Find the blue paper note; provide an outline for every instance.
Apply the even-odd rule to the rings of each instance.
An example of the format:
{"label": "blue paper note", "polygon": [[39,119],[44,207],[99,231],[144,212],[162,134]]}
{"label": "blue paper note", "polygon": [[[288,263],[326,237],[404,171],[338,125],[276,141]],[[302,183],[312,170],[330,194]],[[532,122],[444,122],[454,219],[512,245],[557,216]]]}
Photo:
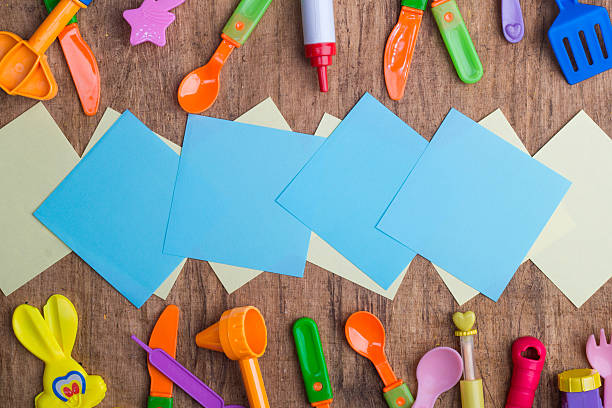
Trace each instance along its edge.
{"label": "blue paper note", "polygon": [[179,157],[150,130],[127,110],[38,209],[34,215],[115,288],[137,307],[141,306],[180,263],[183,258],[162,254],[163,244]]}
{"label": "blue paper note", "polygon": [[310,234],[308,229],[279,206],[274,200],[290,180],[320,146],[325,138],[194,115],[189,115],[176,183],[164,249],[166,253],[294,276],[303,276]]}
{"label": "blue paper note", "polygon": [[281,194],[277,201],[285,208],[382,287],[387,289],[409,264],[415,256],[414,252],[376,229],[376,223],[427,146],[427,141],[370,95],[366,93],[334,131],[325,143]]}
{"label": "blue paper note", "polygon": [[454,109],[447,116],[433,138],[429,146],[378,224],[378,228],[403,243],[470,286],[494,300],[498,299],[570,186],[569,181]]}

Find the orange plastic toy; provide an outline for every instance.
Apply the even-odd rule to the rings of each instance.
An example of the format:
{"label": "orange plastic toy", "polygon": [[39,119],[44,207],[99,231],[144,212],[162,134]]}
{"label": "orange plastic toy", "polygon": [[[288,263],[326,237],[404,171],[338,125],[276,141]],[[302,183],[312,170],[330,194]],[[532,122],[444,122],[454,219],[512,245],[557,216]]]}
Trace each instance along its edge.
{"label": "orange plastic toy", "polygon": [[385,81],[388,93],[391,99],[395,100],[399,100],[403,97],[409,71],[424,10],[426,6],[427,0],[403,0],[399,20],[390,34],[387,41],[384,54],[384,73]]}
{"label": "orange plastic toy", "polygon": [[53,98],[57,92],[57,85],[44,54],[47,49],[55,40],[79,9],[88,6],[91,0],[61,0],[57,6],[48,16],[28,41],[24,40],[11,32],[0,32],[0,87],[9,94],[44,100]]}
{"label": "orange plastic toy", "polygon": [[198,347],[223,352],[232,360],[238,360],[247,394],[248,400],[251,408],[269,408],[269,404],[257,358],[264,354],[267,344],[267,330],[262,314],[256,307],[248,306],[231,309],[225,311],[218,322],[196,335],[196,343]]}
{"label": "orange plastic toy", "polygon": [[384,384],[383,395],[387,403],[390,408],[408,408],[413,405],[414,399],[405,383],[396,377],[387,359],[384,351],[385,341],[385,331],[383,326],[379,319],[371,313],[364,311],[359,311],[351,315],[348,319],[345,325],[345,335],[350,346],[355,352],[368,359],[373,363],[378,373]]}

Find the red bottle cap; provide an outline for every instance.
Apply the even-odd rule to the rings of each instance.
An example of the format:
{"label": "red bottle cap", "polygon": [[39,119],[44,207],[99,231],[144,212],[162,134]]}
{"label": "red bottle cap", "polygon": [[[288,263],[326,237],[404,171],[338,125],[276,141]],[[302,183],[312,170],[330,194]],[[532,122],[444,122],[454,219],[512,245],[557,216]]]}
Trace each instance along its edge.
{"label": "red bottle cap", "polygon": [[327,67],[332,64],[332,56],[336,54],[336,43],[317,43],[315,44],[309,44],[305,45],[305,51],[306,57],[310,59],[312,66],[317,68],[317,70],[320,87],[321,92],[328,92]]}

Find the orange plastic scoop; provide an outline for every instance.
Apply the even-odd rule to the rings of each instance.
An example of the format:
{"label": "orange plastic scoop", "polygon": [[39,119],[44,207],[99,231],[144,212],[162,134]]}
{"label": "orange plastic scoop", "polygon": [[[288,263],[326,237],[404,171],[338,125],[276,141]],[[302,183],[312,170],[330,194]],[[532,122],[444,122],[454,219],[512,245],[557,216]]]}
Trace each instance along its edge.
{"label": "orange plastic scoop", "polygon": [[178,93],[178,100],[181,107],[186,111],[190,113],[199,113],[209,108],[215,101],[219,92],[220,84],[220,76],[222,67],[236,46],[233,42],[223,39],[223,40],[207,64],[193,71],[184,78],[180,85]]}
{"label": "orange plastic scoop", "polygon": [[44,53],[57,37],[71,19],[79,10],[89,4],[90,0],[85,0],[81,2],[77,0],[61,0],[57,7],[52,11],[35,32],[29,40],[24,40],[14,34],[7,32],[0,32],[0,87],[9,94],[44,100],[53,98],[57,92],[57,85],[46,59]]}
{"label": "orange plastic scoop", "polygon": [[359,354],[372,362],[384,384],[383,395],[389,407],[394,408],[411,406],[414,400],[406,384],[400,379],[396,377],[387,359],[384,351],[385,341],[385,331],[383,326],[379,319],[371,313],[364,311],[360,311],[351,315],[348,319],[345,325],[345,334],[350,347]]}

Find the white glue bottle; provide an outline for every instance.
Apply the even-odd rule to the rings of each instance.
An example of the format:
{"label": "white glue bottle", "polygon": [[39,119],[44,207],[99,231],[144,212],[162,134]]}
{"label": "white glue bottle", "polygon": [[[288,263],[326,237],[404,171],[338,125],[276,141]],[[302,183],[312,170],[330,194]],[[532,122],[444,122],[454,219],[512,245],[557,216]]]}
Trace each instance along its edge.
{"label": "white glue bottle", "polygon": [[312,66],[317,68],[320,92],[328,92],[327,71],[327,66],[332,65],[332,56],[336,55],[335,31],[333,7],[333,0],[301,0],[302,19],[305,50],[306,57],[310,59]]}

